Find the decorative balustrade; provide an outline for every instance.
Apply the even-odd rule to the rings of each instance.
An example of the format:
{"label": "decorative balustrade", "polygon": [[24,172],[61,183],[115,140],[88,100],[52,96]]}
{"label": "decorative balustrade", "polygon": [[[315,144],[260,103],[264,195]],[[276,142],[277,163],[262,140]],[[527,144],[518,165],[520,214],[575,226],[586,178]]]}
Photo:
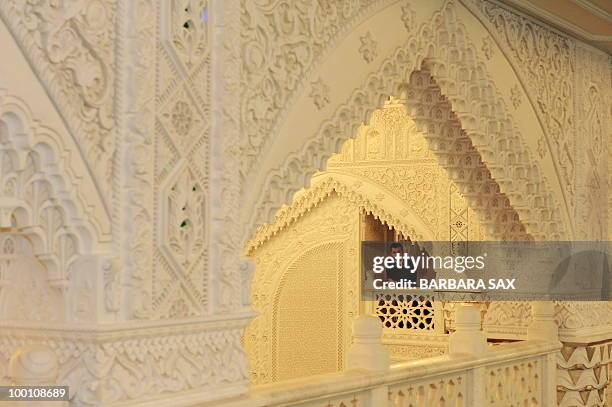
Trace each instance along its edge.
{"label": "decorative balustrade", "polygon": [[[348,366],[358,367],[339,373],[314,376],[257,387],[245,397],[214,405],[224,407],[292,406],[299,407],[463,407],[505,407],[513,405],[543,406],[548,407],[556,404],[556,357],[562,345],[542,331],[537,332],[527,341],[487,346],[485,337],[480,328],[480,314],[477,308],[472,306],[459,306],[457,311],[456,330],[450,337],[448,354],[430,358],[401,362],[384,369],[378,364],[369,366],[362,357],[357,358],[358,363],[351,363],[351,350],[347,359]],[[371,344],[372,350],[380,351],[381,340],[373,340],[375,333],[381,333],[380,325],[364,323],[361,316],[354,332],[354,343],[360,350],[359,355],[368,354],[368,349],[362,349],[365,343]],[[469,341],[472,346],[465,346]]]}
{"label": "decorative balustrade", "polygon": [[355,371],[317,376],[270,385],[263,386],[252,391],[247,398],[215,405],[225,407],[289,406],[304,407],[437,407],[445,406],[464,407],[525,405],[550,407],[557,388],[545,388],[545,382],[552,356],[553,375],[556,354],[559,350],[559,345],[542,341],[525,341],[492,347],[479,357],[462,354],[450,354],[426,359],[404,362],[393,365],[385,373],[370,373]]}

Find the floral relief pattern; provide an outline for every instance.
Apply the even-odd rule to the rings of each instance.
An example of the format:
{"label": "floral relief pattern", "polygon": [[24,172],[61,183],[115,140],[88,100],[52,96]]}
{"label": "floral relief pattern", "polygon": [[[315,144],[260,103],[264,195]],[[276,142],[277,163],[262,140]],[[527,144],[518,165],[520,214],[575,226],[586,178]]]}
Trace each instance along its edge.
{"label": "floral relief pattern", "polygon": [[[502,48],[506,49],[511,57],[510,59],[527,89],[538,114],[541,118],[556,161],[564,163],[557,168],[561,176],[565,193],[571,206],[575,205],[575,194],[573,187],[576,168],[575,145],[575,119],[572,101],[575,96],[574,74],[575,70],[575,41],[570,38],[544,27],[532,20],[521,16],[492,2],[472,0],[475,9],[484,16],[486,24],[492,34],[498,38]],[[517,105],[517,98],[513,98],[513,104]]]}
{"label": "floral relief pattern", "polygon": [[[98,237],[94,223],[86,213],[80,191],[75,193],[75,189],[81,185],[71,178],[72,170],[64,159],[54,155],[61,137],[46,130],[31,125],[25,112],[16,108],[20,105],[19,99],[3,94],[2,105],[0,163],[0,194],[3,202],[0,209],[0,226],[4,229],[0,235],[0,292],[0,319],[70,322],[91,320],[95,307],[92,294],[94,288],[91,277],[95,272],[95,265],[85,272],[81,262],[83,255],[92,256],[94,241]],[[28,132],[27,142],[24,136]],[[99,254],[108,252],[101,250]]]}
{"label": "floral relief pattern", "polygon": [[323,108],[328,105],[330,101],[329,97],[330,97],[330,86],[324,83],[320,77],[319,79],[311,84],[311,90],[310,95],[312,98],[315,105],[319,110]]}
{"label": "floral relief pattern", "polygon": [[481,49],[486,58],[486,59],[490,60],[493,56],[494,52],[494,45],[493,40],[489,37],[485,37],[482,42],[482,44]]}
{"label": "floral relief pattern", "polygon": [[513,107],[516,109],[521,105],[522,101],[522,94],[521,89],[517,86],[519,85],[516,85],[510,89],[510,97]]}
{"label": "floral relief pattern", "polygon": [[415,27],[415,23],[416,17],[415,13],[412,9],[409,4],[407,4],[402,7],[401,21],[402,20],[407,31],[412,31]]}
{"label": "floral relief pattern", "polygon": [[167,222],[164,233],[168,249],[182,266],[188,269],[201,254],[205,243],[205,200],[202,189],[191,170],[185,168],[176,179],[171,181],[171,185],[167,194]]}
{"label": "floral relief pattern", "polygon": [[[154,266],[154,189],[155,181],[154,138],[156,125],[155,118],[151,112],[155,111],[155,85],[156,80],[155,59],[155,48],[150,45],[156,34],[156,6],[153,0],[123,3],[121,24],[130,24],[138,29],[130,31],[123,40],[122,55],[123,62],[120,76],[123,81],[130,81],[130,88],[124,91],[120,112],[123,133],[122,158],[125,163],[122,187],[122,219],[126,220],[122,242],[124,253],[121,269],[123,273],[121,290],[128,299],[124,305],[128,319],[148,319],[152,317],[152,287],[154,278],[151,272]],[[128,19],[131,15],[135,16],[133,22]]]}
{"label": "floral relief pattern", "polygon": [[170,137],[182,150],[187,149],[188,152],[194,144],[206,130],[206,121],[202,116],[191,93],[187,89],[179,88],[175,93],[171,95],[168,101],[160,107],[161,112],[160,119]]}
{"label": "floral relief pattern", "polygon": [[[576,128],[581,136],[581,143],[578,144],[576,185],[577,195],[576,217],[577,231],[581,239],[606,239],[606,225],[605,218],[606,214],[602,213],[601,208],[609,204],[612,195],[608,193],[608,199],[606,199],[606,187],[603,175],[606,171],[606,158],[612,152],[610,136],[612,128],[609,120],[605,119],[605,112],[610,110],[608,102],[612,96],[607,78],[609,74],[610,57],[584,45],[576,48],[577,58],[576,81],[577,85],[576,100],[576,112],[578,120]],[[607,216],[609,224],[612,224],[612,217],[609,212]],[[608,162],[607,167],[609,171],[612,167]]]}
{"label": "floral relief pattern", "polygon": [[[482,230],[473,207],[470,208],[458,188],[449,178],[445,169],[440,166],[434,153],[429,147],[426,138],[417,129],[416,123],[406,114],[406,108],[402,102],[391,97],[382,109],[378,109],[373,113],[369,124],[361,126],[356,137],[345,141],[339,153],[332,155],[327,161],[327,170],[336,173],[348,174],[362,180],[370,180],[383,187],[387,193],[398,198],[429,227],[435,239],[459,241],[478,240],[482,238]],[[369,139],[375,130],[377,135],[376,154],[372,154],[372,146]],[[409,217],[409,211],[402,216]],[[381,201],[386,195],[381,193]]]}
{"label": "floral relief pattern", "polygon": [[[169,332],[165,329],[156,328],[124,330],[121,338],[111,334],[101,334],[94,342],[80,331],[69,331],[52,337],[42,337],[35,334],[21,335],[17,338],[0,334],[0,366],[7,366],[12,354],[21,347],[30,344],[43,343],[57,355],[59,366],[58,385],[70,387],[70,403],[79,406],[112,405],[119,402],[140,404],[144,401],[172,395],[196,389],[210,393],[218,386],[237,384],[243,385],[249,376],[243,363],[244,352],[240,344],[242,328],[235,323],[222,322],[215,325],[182,326],[180,332]],[[0,368],[0,384],[9,385],[12,381]],[[106,388],[103,392],[97,391],[101,387]]]}
{"label": "floral relief pattern", "polygon": [[191,69],[199,63],[204,58],[208,55],[208,30],[209,12],[207,0],[173,0],[171,8],[171,44],[187,68]]}
{"label": "floral relief pattern", "polygon": [[304,78],[313,66],[335,42],[340,35],[358,19],[363,18],[374,11],[374,6],[388,4],[392,0],[341,0],[335,1],[297,0],[253,1],[243,0],[241,17],[242,27],[242,74],[241,117],[246,135],[241,147],[243,152],[242,174],[246,173],[250,167],[254,165],[258,153],[264,146],[267,135],[272,133],[282,109],[296,92]]}
{"label": "floral relief pattern", "polygon": [[0,2],[0,14],[17,39],[34,69],[57,103],[61,113],[65,118],[73,135],[81,145],[83,157],[91,166],[96,176],[96,180],[108,199],[112,199],[112,185],[114,170],[112,164],[116,149],[114,111],[115,54],[113,48],[116,37],[116,3],[112,0],[70,3],[66,2],[15,0]]}
{"label": "floral relief pattern", "polygon": [[[482,62],[466,56],[477,54],[455,14],[453,2],[445,4],[429,23],[424,23],[406,46],[402,46],[365,80],[363,86],[357,89],[337,108],[333,118],[322,123],[318,133],[305,142],[298,158],[293,155],[277,168],[270,171],[259,202],[262,209],[251,215],[251,232],[259,225],[268,221],[277,208],[286,203],[282,198],[291,194],[271,193],[272,185],[286,185],[286,189],[295,191],[301,187],[297,181],[303,179],[294,173],[317,167],[334,152],[327,146],[340,144],[341,140],[356,133],[359,123],[367,120],[383,96],[395,93],[399,83],[410,82],[405,90],[410,98],[417,98],[409,108],[409,114],[427,134],[437,133],[450,138],[455,131],[462,133],[461,149],[452,154],[473,156],[463,158],[470,162],[469,170],[458,170],[451,161],[441,160],[442,166],[449,169],[453,181],[473,178],[486,185],[486,194],[502,194],[491,201],[496,211],[487,213],[486,206],[476,199],[475,204],[483,210],[482,215],[495,235],[510,233],[518,236],[526,232],[536,239],[545,236],[562,236],[567,232],[556,208],[557,202],[551,198],[549,187],[542,177],[538,162],[534,161],[523,143],[512,143],[514,153],[501,156],[495,154],[495,142],[482,134],[488,134],[487,123],[496,122],[500,131],[495,135],[501,139],[523,137],[514,126],[505,105],[495,87]],[[446,98],[453,99],[449,109],[456,111],[458,127],[446,125],[442,109],[425,110],[426,104],[435,104],[435,98]],[[412,78],[406,67],[412,66],[419,53],[430,53],[428,68]],[[535,183],[533,189],[525,183],[506,183],[493,185],[496,181],[517,177],[526,178]],[[436,154],[444,155],[443,151],[454,151],[450,141],[442,143],[433,143]],[[460,191],[467,196],[473,196],[474,192],[465,182],[458,182],[465,190]],[[431,86],[433,90],[422,93],[426,100],[418,101],[417,91]],[[449,75],[448,64],[455,65],[462,75]],[[446,35],[454,31],[454,41],[449,46],[456,51],[450,51]],[[543,206],[539,209],[535,209],[527,202],[538,202]],[[509,193],[512,188],[525,189],[520,193]],[[468,92],[470,86],[483,90],[478,92]],[[452,59],[454,55],[465,55],[464,59]],[[530,230],[522,230],[517,221]],[[440,35],[432,37],[432,33],[441,31]],[[462,34],[462,40],[458,40],[458,33]],[[412,86],[414,96],[409,95]],[[518,196],[533,196],[527,199]],[[430,76],[434,83],[429,85]]]}
{"label": "floral relief pattern", "polygon": [[[486,234],[559,238],[569,235],[559,218],[557,196],[550,193],[538,161],[549,153],[558,167],[579,237],[601,239],[607,234],[602,208],[610,205],[606,175],[610,154],[609,57],[493,3],[473,0],[492,36],[474,44],[454,11],[458,4],[451,1],[420,26],[409,3],[397,15],[409,32],[407,43],[376,67],[382,47],[369,32],[350,51],[363,57],[364,83],[340,103],[325,76],[309,76],[319,63],[355,26],[395,0],[253,0],[209,2],[205,0],[74,1],[10,0],[0,2],[0,15],[78,145],[23,147],[31,129],[18,142],[0,126],[0,185],[5,201],[32,204],[18,208],[0,207],[2,228],[24,227],[26,234],[4,232],[0,238],[0,303],[16,303],[28,297],[27,306],[9,307],[18,320],[51,321],[53,317],[73,323],[98,319],[118,322],[203,317],[210,313],[241,312],[249,304],[251,264],[240,257],[245,229],[235,218],[243,210],[241,189],[265,147],[279,135],[275,130],[292,101],[304,88],[317,110],[334,112],[296,154],[269,174],[252,225],[264,223],[276,212],[275,223],[261,226],[246,248],[251,255],[282,233],[292,236],[292,249],[305,250],[310,242],[300,236],[317,228],[300,221],[304,214],[336,199],[341,209],[326,214],[325,230],[333,235],[345,234],[346,212],[358,207],[378,214],[380,220],[418,238],[405,210],[397,213],[384,209],[391,192],[408,201],[425,220],[440,223],[439,212],[450,214],[449,230],[457,238],[471,236],[474,219],[464,205],[476,208]],[[0,335],[0,383],[8,383],[8,360],[19,345],[45,342],[59,356],[61,383],[75,388],[73,404],[94,405],[120,403],[183,392],[202,393],[221,385],[243,389],[249,379],[241,343],[242,327],[223,323],[216,327],[181,328],[180,335],[166,328],[124,332],[123,337],[67,337],[18,337],[7,331]],[[369,197],[358,191],[364,180],[347,185],[332,178],[277,212],[284,200],[303,185],[304,175],[318,169],[342,139],[357,134],[355,125],[367,120],[384,96],[397,93],[419,130],[430,135],[423,143],[388,143],[381,131],[366,132],[363,144],[354,143],[368,160],[383,160],[390,152],[400,161],[414,156],[442,164],[457,188],[436,188],[432,168],[358,169],[354,172],[379,181],[388,190]],[[538,141],[535,161],[526,150],[505,103],[483,61],[507,55],[525,87],[511,87],[510,105],[524,110],[532,102],[547,135]],[[556,317],[562,334],[592,330],[610,322],[610,303],[583,305],[558,302]],[[504,365],[515,373],[505,382],[502,370],[491,371],[490,380],[508,402],[518,400],[506,384],[532,385],[533,364]],[[105,246],[96,246],[97,221],[88,219],[90,204],[86,195],[98,188],[112,218]],[[513,304],[490,309],[489,323],[512,320],[523,329],[530,316],[528,309]],[[585,372],[598,367],[591,357],[564,356],[565,398],[578,397],[573,386],[575,363],[583,363]],[[465,382],[459,377],[422,386],[422,392],[460,403],[455,393]],[[88,168],[63,168],[63,162],[80,156],[91,168],[93,186],[75,182]],[[118,257],[100,262],[78,263],[82,256],[113,249]],[[395,387],[393,397],[400,402],[413,399],[415,389]],[[359,307],[347,293],[344,327]],[[445,207],[423,207],[431,197],[444,197],[452,195]],[[251,298],[256,308],[271,302],[265,294]],[[421,183],[421,191],[405,186],[405,178]],[[279,265],[270,260],[264,267],[275,272]],[[44,242],[31,248],[24,238]],[[256,275],[254,283],[264,287],[267,281]],[[45,138],[62,140],[65,136],[49,133]],[[29,290],[4,289],[14,283]],[[342,150],[354,159],[357,150]],[[599,381],[589,391],[604,389]],[[35,120],[37,131],[47,125]],[[28,264],[28,272],[14,273]],[[351,339],[343,332],[343,345]],[[5,107],[5,89],[0,94]]]}
{"label": "floral relief pattern", "polygon": [[447,405],[452,406],[465,406],[464,398],[467,393],[468,381],[465,374],[454,374],[447,377],[426,380],[407,383],[399,383],[389,387],[389,399],[395,404],[401,406],[405,405],[409,406],[414,405],[443,406]]}
{"label": "floral relief pattern", "polygon": [[367,64],[375,60],[377,56],[377,48],[378,44],[373,38],[370,32],[367,32],[365,35],[360,37],[361,46],[359,47],[359,51],[362,57]]}
{"label": "floral relief pattern", "polygon": [[163,45],[157,48],[156,60],[159,74],[155,100],[157,111],[155,168],[157,174],[155,185],[157,247],[154,252],[155,260],[152,281],[151,297],[152,319],[163,319],[201,315],[206,312],[210,296],[207,243],[210,230],[208,226],[209,185],[211,113],[211,59],[210,38],[215,11],[206,0],[173,0],[168,14],[162,11],[159,17],[164,21],[165,29],[160,32]]}
{"label": "floral relief pattern", "polygon": [[186,136],[188,134],[192,124],[192,112],[190,107],[187,103],[182,101],[178,101],[174,106],[172,110],[171,119],[172,124],[177,133],[182,136]]}

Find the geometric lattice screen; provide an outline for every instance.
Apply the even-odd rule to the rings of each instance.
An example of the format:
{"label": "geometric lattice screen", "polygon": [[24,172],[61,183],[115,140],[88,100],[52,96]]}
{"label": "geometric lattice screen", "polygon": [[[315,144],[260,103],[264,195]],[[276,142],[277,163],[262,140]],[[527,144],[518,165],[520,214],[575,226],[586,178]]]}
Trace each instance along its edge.
{"label": "geometric lattice screen", "polygon": [[404,330],[434,331],[434,306],[433,297],[428,295],[392,294],[378,294],[375,307],[375,313],[381,320],[385,328]]}

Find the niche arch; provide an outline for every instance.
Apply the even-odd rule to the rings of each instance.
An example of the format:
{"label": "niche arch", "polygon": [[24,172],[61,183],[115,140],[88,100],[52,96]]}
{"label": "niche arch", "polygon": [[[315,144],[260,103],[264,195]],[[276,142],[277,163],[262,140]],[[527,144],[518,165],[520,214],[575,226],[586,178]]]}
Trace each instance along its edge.
{"label": "niche arch", "polygon": [[[360,313],[358,272],[359,262],[339,261],[335,258],[358,258],[361,235],[358,213],[369,213],[398,232],[415,240],[461,239],[460,235],[440,235],[429,220],[438,213],[424,214],[422,207],[435,206],[431,199],[443,201],[450,197],[450,187],[454,185],[446,170],[440,167],[438,160],[414,121],[407,115],[405,105],[392,98],[384,107],[374,112],[371,123],[360,128],[358,136],[345,142],[340,152],[330,159],[327,170],[312,177],[310,187],[296,192],[292,202],[279,210],[273,223],[262,225],[246,246],[246,255],[253,258],[255,267],[252,289],[253,308],[258,314],[246,330],[244,341],[249,358],[253,383],[258,384],[341,370],[344,354],[349,345],[351,320]],[[307,363],[299,364],[313,349],[300,349],[300,344],[318,343],[320,334],[327,337],[325,363],[316,364],[328,370],[317,370]],[[410,194],[426,186],[421,182],[428,177],[435,177],[427,185],[440,184],[447,195],[436,193],[416,197],[420,206],[410,199]],[[287,280],[292,280],[297,269],[300,278],[311,277],[289,288]],[[325,316],[318,324],[308,319],[314,312]],[[402,186],[396,183],[409,184],[408,194],[394,191]],[[310,284],[318,281],[325,285],[317,288]],[[456,219],[448,215],[446,227]],[[411,171],[420,167],[426,170],[421,173]],[[327,293],[325,298],[319,298],[318,291]],[[292,356],[290,361],[281,358],[283,354]],[[314,260],[308,256],[313,253],[319,254]],[[335,247],[333,254],[324,248]],[[291,295],[282,294],[287,287]],[[303,289],[310,293],[302,297]],[[324,275],[316,274],[325,268]],[[287,313],[293,317],[286,321]],[[338,329],[337,335],[329,333]],[[346,217],[351,214],[353,221]]]}
{"label": "niche arch", "polygon": [[[18,98],[3,94],[0,99],[0,225],[3,229],[0,238],[6,241],[15,241],[16,253],[2,252],[3,273],[0,277],[0,302],[2,306],[2,318],[14,319],[16,315],[31,321],[45,315],[44,304],[35,304],[31,307],[41,312],[37,315],[13,309],[18,304],[12,292],[27,290],[29,285],[36,284],[50,301],[49,307],[58,311],[55,318],[46,317],[41,320],[69,322],[90,319],[95,306],[96,269],[92,262],[94,257],[108,252],[110,248],[109,235],[109,219],[99,216],[91,202],[97,197],[87,193],[96,188],[86,174],[76,174],[74,166],[78,168],[79,161],[65,149],[58,134],[34,120],[27,106]],[[17,272],[27,266],[23,276]],[[59,295],[62,304],[57,304]],[[31,297],[24,293],[24,298]]]}
{"label": "niche arch", "polygon": [[[347,61],[345,66],[333,54],[347,56],[355,42],[349,39],[343,42],[313,76],[339,78],[347,65],[369,73],[358,79],[345,73],[347,83],[362,83],[352,90],[346,86],[338,93],[331,92],[329,106],[316,112],[306,109],[307,92],[303,91],[303,98],[294,105],[294,113],[303,123],[309,117],[320,126],[309,137],[299,128],[289,128],[295,120],[288,118],[278,132],[269,135],[277,140],[260,161],[261,170],[252,176],[245,195],[248,208],[253,208],[245,222],[246,226],[245,239],[252,236],[256,227],[271,220],[278,208],[290,200],[294,192],[308,184],[310,177],[319,170],[324,169],[327,158],[337,150],[342,142],[353,135],[360,123],[367,121],[374,109],[379,108],[390,95],[403,96],[416,89],[412,78],[415,73],[429,75],[447,101],[461,128],[462,136],[469,142],[507,202],[507,206],[514,209],[529,236],[534,239],[560,239],[571,234],[568,209],[559,205],[563,200],[558,178],[555,174],[547,175],[552,164],[546,160],[534,160],[534,133],[543,134],[541,127],[526,129],[523,124],[524,120],[516,121],[509,107],[509,82],[522,88],[508,61],[496,74],[504,79],[498,83],[492,77],[481,53],[473,43],[474,38],[488,38],[489,34],[466,8],[452,1],[447,1],[417,28],[411,30],[406,41],[401,38],[396,39],[401,44],[388,53],[388,58],[373,59],[363,68],[354,61]],[[424,129],[436,120],[427,113],[413,118]],[[292,138],[305,140],[299,148],[287,152],[284,146],[297,143],[282,140],[290,133]],[[446,167],[460,187],[465,181],[441,158],[441,165]],[[437,135],[431,135],[432,150],[441,150],[435,143]],[[535,113],[531,106],[529,112],[519,114],[535,118]],[[409,111],[414,107],[407,96],[406,100]],[[372,70],[375,61],[380,61],[376,69]],[[358,37],[361,32],[357,28],[354,35]],[[469,196],[470,190],[461,191]],[[438,151],[440,156],[446,152]]]}
{"label": "niche arch", "polygon": [[[406,223],[400,220],[406,216],[405,205],[398,199],[388,196],[382,202],[372,195],[385,194],[384,190],[378,186],[354,188],[357,178],[333,174],[315,179],[312,187],[296,193],[293,203],[280,210],[274,223],[262,227],[247,247],[246,254],[254,259],[255,271],[252,283],[252,306],[257,315],[246,328],[243,340],[248,356],[252,383],[257,385],[309,375],[342,370],[344,355],[350,343],[351,322],[359,313],[359,277],[355,270],[358,265],[359,227],[359,214],[363,212],[373,215],[383,223],[395,228],[403,234],[424,239],[431,236],[430,231],[422,227],[423,222]],[[296,365],[297,361],[309,354],[308,344],[319,342],[320,335],[331,332],[325,350],[324,363]],[[319,325],[302,326],[310,316],[325,309],[327,324],[318,332]],[[319,283],[324,283],[324,292],[334,292],[333,304],[315,293]],[[282,367],[278,358],[293,353],[292,371]],[[307,305],[308,311],[294,314],[293,324],[283,327],[278,323],[285,321],[294,308],[304,310]],[[308,274],[308,279],[288,287],[301,273]],[[312,217],[313,213],[327,218],[324,222]],[[416,213],[409,212],[408,216],[419,217]],[[318,370],[317,366],[324,366],[327,370]],[[325,277],[316,273],[325,272]],[[287,368],[286,360],[281,364]]]}

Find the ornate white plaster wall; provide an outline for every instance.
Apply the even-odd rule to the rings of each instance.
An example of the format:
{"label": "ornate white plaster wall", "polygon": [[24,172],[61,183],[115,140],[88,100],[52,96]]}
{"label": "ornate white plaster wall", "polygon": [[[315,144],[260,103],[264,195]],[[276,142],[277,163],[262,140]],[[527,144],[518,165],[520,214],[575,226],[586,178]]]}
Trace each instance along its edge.
{"label": "ornate white plaster wall", "polygon": [[[238,133],[238,70],[234,83],[228,66],[236,67],[239,36],[239,3],[230,2],[182,1],[165,2],[149,1],[30,2],[15,0],[0,4],[2,51],[12,63],[0,66],[0,176],[2,192],[0,203],[3,248],[0,278],[1,330],[0,339],[0,383],[8,384],[17,379],[7,366],[11,356],[28,354],[42,347],[56,356],[56,383],[71,386],[71,405],[108,405],[143,402],[177,404],[222,397],[246,391],[247,379],[245,358],[240,341],[242,329],[252,315],[243,305],[240,246],[232,242],[234,234],[225,214],[238,201],[228,191],[237,191],[224,167],[230,161],[223,159]],[[213,98],[226,102],[213,105]]]}
{"label": "ornate white plaster wall", "polygon": [[[78,321],[94,323],[113,317],[97,304],[105,302],[105,288],[98,274],[106,267],[110,273],[118,272],[111,267],[113,259],[111,220],[107,204],[99,191],[99,186],[92,177],[87,159],[80,154],[80,141],[75,139],[55,107],[56,102],[47,93],[4,24],[0,24],[3,50],[12,63],[0,66],[0,98],[1,168],[0,177],[2,188],[1,205],[3,237],[11,238],[16,258],[8,261],[2,278],[3,288],[0,296],[6,301],[3,319],[74,322]],[[49,320],[33,312],[28,315],[16,312],[17,301],[6,299],[19,293],[28,299],[27,289],[35,284],[50,295],[57,307],[44,311],[57,314]],[[20,269],[32,271],[28,278],[21,279],[15,272]],[[46,305],[43,301],[35,308],[42,311]],[[59,295],[61,305],[55,302]]]}
{"label": "ornate white plaster wall", "polygon": [[[530,176],[534,182],[550,171],[539,166],[553,167],[550,159],[533,160],[537,153],[537,142],[531,141],[533,133],[543,135],[535,114],[530,105],[513,105],[510,97],[513,84],[519,86],[518,78],[501,52],[491,56],[491,63],[477,44],[491,36],[463,6],[452,3],[420,2],[414,5],[395,3],[368,19],[349,33],[336,37],[334,52],[317,64],[296,65],[304,78],[328,77],[329,101],[324,108],[319,109],[308,92],[306,78],[297,89],[294,97],[279,105],[277,116],[262,106],[263,110],[251,109],[249,119],[259,111],[275,117],[254,124],[263,126],[271,120],[278,123],[270,138],[278,133],[279,142],[274,142],[269,153],[258,154],[263,158],[258,165],[264,167],[254,182],[251,171],[247,200],[258,202],[259,215],[249,215],[252,223],[257,224],[270,219],[276,208],[290,197],[292,192],[303,185],[304,174],[310,174],[323,163],[343,139],[350,137],[359,123],[367,120],[370,113],[390,94],[396,94],[403,84],[408,83],[412,71],[421,69],[423,61],[427,60],[432,75],[439,83],[464,128],[496,179],[512,179],[512,174],[501,174],[507,170],[520,175],[518,167],[534,169]],[[501,186],[515,208],[522,209],[522,216],[529,219],[526,223],[533,234],[538,226],[552,234],[566,235],[569,225],[569,212],[554,210],[552,190],[561,193],[555,177],[548,177],[552,185],[538,182],[537,191],[511,191],[521,183],[504,182]],[[359,50],[365,32],[381,36],[375,58],[364,58]],[[248,89],[258,83],[245,67],[246,78],[244,87]],[[502,154],[498,150],[511,139],[515,152]],[[541,202],[542,209],[529,208],[527,202]],[[553,220],[557,211],[568,226]],[[260,100],[265,100],[265,88],[260,88]],[[288,158],[285,153],[274,153],[275,149],[291,152]],[[283,88],[283,83],[276,83],[271,89]],[[282,55],[283,47],[280,43],[275,49]],[[493,142],[492,134],[498,134],[499,141]],[[274,61],[274,56],[264,61]],[[559,194],[556,201],[562,202]],[[278,186],[269,188],[264,185]]]}
{"label": "ornate white plaster wall", "polygon": [[[596,239],[604,237],[610,196],[607,185],[597,179],[609,177],[603,158],[607,153],[598,147],[599,134],[610,141],[609,118],[609,106],[598,96],[610,93],[610,56],[493,2],[374,2],[363,4],[361,14],[342,3],[326,4],[304,1],[294,7],[280,3],[278,8],[247,6],[242,22],[250,29],[242,38],[256,38],[244,43],[242,118],[248,138],[244,138],[243,154],[253,157],[242,167],[246,201],[255,212],[247,215],[245,238],[251,237],[254,227],[272,219],[278,208],[290,201],[294,192],[308,183],[309,176],[325,166],[326,159],[338,149],[341,141],[351,136],[387,96],[410,88],[410,73],[426,67],[446,95],[461,124],[487,166],[532,236],[538,239]],[[580,310],[581,304],[561,303],[556,307],[562,338],[598,341],[609,335],[609,323],[597,326],[596,319]],[[496,331],[496,335],[523,336],[531,314],[520,303],[491,309],[486,322],[492,326],[507,321],[515,326]],[[588,304],[598,315],[608,315],[609,303]],[[283,36],[274,36],[274,27],[283,17]],[[498,133],[510,130],[512,135],[493,140]],[[298,16],[307,15],[309,24],[299,24]],[[405,23],[407,38],[401,35]],[[327,41],[317,39],[320,32]],[[324,11],[329,19],[320,18]],[[328,52],[323,44],[330,44]]]}
{"label": "ornate white plaster wall", "polygon": [[[597,238],[608,233],[603,208],[611,208],[610,173],[605,157],[610,157],[610,58],[598,51],[492,3],[467,0],[463,2],[371,0],[316,1],[184,0],[102,0],[73,2],[10,0],[0,2],[0,37],[8,63],[0,66],[1,225],[20,247],[3,270],[27,263],[31,273],[24,279],[3,276],[1,292],[32,279],[52,298],[61,290],[61,324],[36,321],[10,306],[0,334],[2,366],[18,348],[44,344],[59,356],[59,383],[74,383],[73,405],[106,405],[141,402],[143,398],[195,400],[238,393],[246,390],[247,370],[239,336],[252,315],[248,306],[252,265],[241,256],[245,241],[305,184],[389,95],[409,94],[414,70],[430,72],[480,157],[532,237]],[[606,315],[608,303],[585,308],[575,304],[559,304],[558,311],[565,337],[605,338],[606,332],[590,312]],[[202,366],[232,365],[232,369],[197,370],[179,366],[198,359]],[[162,337],[168,345],[162,350],[151,337]],[[3,369],[0,381],[9,382],[10,371]],[[401,214],[387,214],[399,223],[403,223]],[[429,117],[417,125],[428,126]]]}

